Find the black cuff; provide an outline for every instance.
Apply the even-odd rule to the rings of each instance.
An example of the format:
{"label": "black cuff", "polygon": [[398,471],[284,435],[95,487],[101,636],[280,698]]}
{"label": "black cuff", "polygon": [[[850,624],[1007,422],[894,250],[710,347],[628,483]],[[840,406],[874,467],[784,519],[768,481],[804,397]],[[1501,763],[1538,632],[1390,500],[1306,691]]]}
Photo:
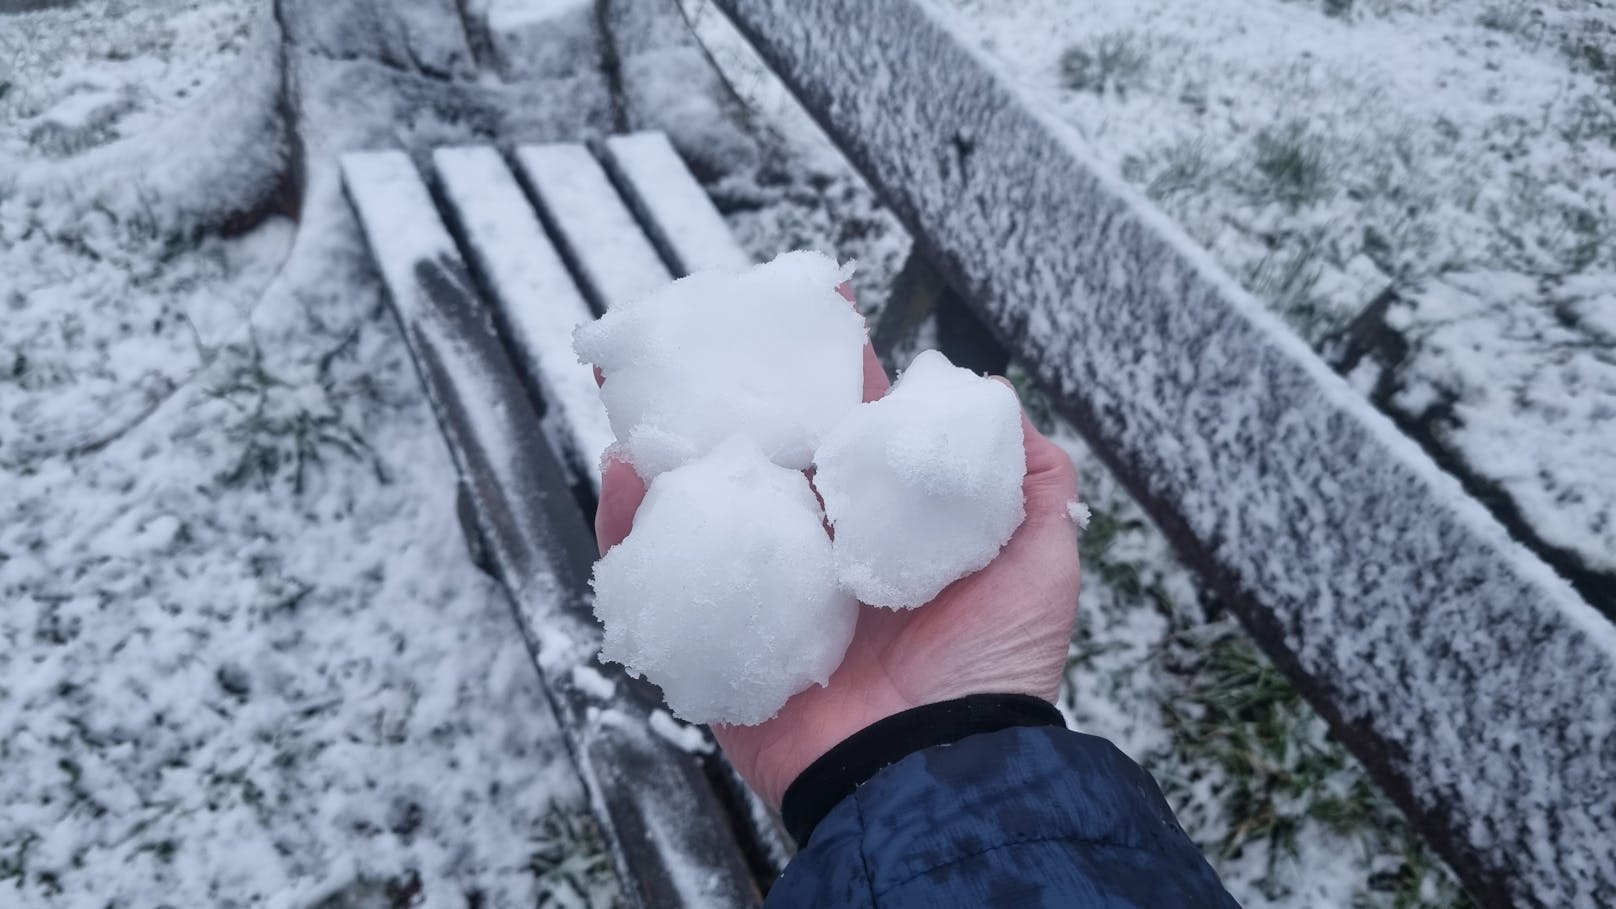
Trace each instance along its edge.
{"label": "black cuff", "polygon": [[782,815],[786,828],[800,846],[805,846],[816,825],[840,802],[879,771],[922,749],[954,743],[970,736],[1016,727],[1055,725],[1064,727],[1064,718],[1050,702],[1032,696],[979,694],[918,707],[884,718],[847,738],[807,767],[787,789],[782,800]]}

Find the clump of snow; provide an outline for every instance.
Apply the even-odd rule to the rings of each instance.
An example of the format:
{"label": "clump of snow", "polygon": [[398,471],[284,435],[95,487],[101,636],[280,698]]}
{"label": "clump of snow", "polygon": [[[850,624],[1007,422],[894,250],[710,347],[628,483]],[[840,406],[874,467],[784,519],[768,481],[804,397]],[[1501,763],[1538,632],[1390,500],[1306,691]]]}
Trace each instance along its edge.
{"label": "clump of snow", "polygon": [[799,251],[781,255],[765,265],[735,272],[713,271],[693,274],[631,304],[615,308],[575,333],[575,348],[581,360],[599,367],[604,378],[601,394],[624,457],[647,479],[701,456],[732,434],[748,435],[774,464],[799,470],[808,467],[822,435],[861,400],[864,322],[834,290],[848,275],[832,258],[819,253]]}
{"label": "clump of snow", "polygon": [[1067,504],[1068,515],[1080,531],[1087,529],[1092,515],[1090,507],[1078,499],[1074,499]]}
{"label": "clump of snow", "polygon": [[815,482],[834,530],[834,553],[838,579],[864,603],[892,608],[914,608],[931,601],[945,586],[987,565],[1009,539],[1025,515],[1021,486],[1026,466],[1019,404],[1011,388],[953,365],[940,352],[923,351],[883,399],[861,405],[828,434],[815,460]]}
{"label": "clump of snow", "polygon": [[773,717],[790,696],[829,679],[850,643],[857,617],[857,603],[837,588],[831,549],[812,490],[802,473],[770,463],[753,440],[734,436],[705,457],[656,477],[636,515],[632,532],[597,563],[594,576],[595,610],[604,627],[603,657],[660,686],[673,713],[687,721],[756,724]]}

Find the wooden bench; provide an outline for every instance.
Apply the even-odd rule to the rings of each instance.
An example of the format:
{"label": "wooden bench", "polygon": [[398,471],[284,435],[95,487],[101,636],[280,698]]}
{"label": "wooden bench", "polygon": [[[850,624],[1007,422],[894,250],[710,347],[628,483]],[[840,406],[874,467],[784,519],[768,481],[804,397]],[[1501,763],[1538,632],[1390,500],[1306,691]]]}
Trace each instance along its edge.
{"label": "wooden bench", "polygon": [[601,160],[581,144],[520,146],[509,160],[493,147],[439,148],[421,170],[403,151],[359,152],[342,158],[343,180],[459,473],[465,522],[484,561],[504,585],[571,751],[630,906],[755,906],[792,851],[776,820],[742,785],[702,730],[682,725],[665,712],[654,689],[594,660],[601,634],[591,612],[588,581],[596,547],[590,521],[599,481],[599,456],[612,437],[589,368],[578,363],[569,346],[578,323],[696,268],[748,264],[748,258],[667,140],[657,132],[606,139]]}
{"label": "wooden bench", "polygon": [[[720,7],[908,228],[925,267],[906,278],[939,308],[939,342],[963,358],[1013,356],[1173,539],[1181,554],[1227,603],[1485,906],[1609,906],[1616,887],[1616,628],[1535,555],[1510,538],[1502,525],[1150,204],[1102,167],[1078,136],[1025,100],[923,0],[717,0]],[[889,309],[876,341],[895,344],[917,318],[901,307]],[[946,335],[977,339],[975,353],[952,350]]]}

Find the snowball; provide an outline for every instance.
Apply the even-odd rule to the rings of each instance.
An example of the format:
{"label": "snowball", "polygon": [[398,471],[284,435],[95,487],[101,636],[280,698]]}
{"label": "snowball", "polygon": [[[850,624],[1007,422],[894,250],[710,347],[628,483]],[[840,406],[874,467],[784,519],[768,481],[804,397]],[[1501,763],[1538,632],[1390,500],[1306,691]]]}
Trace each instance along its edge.
{"label": "snowball", "polygon": [[816,458],[815,482],[834,530],[834,557],[840,583],[865,603],[892,608],[914,608],[931,600],[948,584],[988,565],[1023,520],[1024,443],[1019,404],[1013,392],[1002,384],[954,366],[938,351],[923,351],[883,399],[861,405],[828,434]]}
{"label": "snowball", "polygon": [[746,270],[698,272],[635,302],[616,308],[574,332],[574,348],[582,361],[598,366],[605,380],[600,392],[623,455],[647,479],[698,457],[729,436],[745,433],[779,466],[806,469],[823,434],[861,400],[864,321],[834,289],[847,276],[832,258],[814,252],[792,252]]}
{"label": "snowball", "polygon": [[771,464],[751,439],[735,436],[702,458],[656,477],[635,517],[631,534],[598,562],[594,573],[595,611],[604,626],[603,659],[622,663],[632,673],[660,686],[671,711],[686,721],[755,724],[774,716],[790,696],[831,677],[853,636],[858,604],[837,587],[830,545],[813,492],[802,473]]}

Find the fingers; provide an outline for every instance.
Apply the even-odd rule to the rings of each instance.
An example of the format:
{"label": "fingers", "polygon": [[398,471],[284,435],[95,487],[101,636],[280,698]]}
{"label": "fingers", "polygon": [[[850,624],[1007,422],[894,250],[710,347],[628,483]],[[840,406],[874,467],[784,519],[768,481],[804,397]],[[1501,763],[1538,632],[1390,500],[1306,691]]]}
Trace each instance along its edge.
{"label": "fingers", "polygon": [[632,528],[634,516],[645,495],[646,487],[643,481],[629,464],[609,455],[603,465],[600,494],[595,517],[595,529],[599,551],[603,555],[612,547],[626,538]]}
{"label": "fingers", "polygon": [[1027,462],[1027,473],[1023,486],[1028,515],[1070,521],[1068,510],[1069,504],[1079,497],[1075,469],[1067,453],[1040,432],[1023,413],[1024,442]]}
{"label": "fingers", "polygon": [[[890,385],[889,380],[871,343],[867,340],[863,350],[863,382],[862,401],[867,402],[877,400],[885,395]],[[851,303],[856,303],[850,282],[844,282],[837,287],[837,292]]]}
{"label": "fingers", "polygon": [[[1054,517],[1069,521],[1067,506],[1078,497],[1077,480],[1074,466],[1064,449],[1052,442],[1039,431],[1022,409],[1022,422],[1027,471],[1023,486],[1028,516],[1041,518]],[[1016,393],[1015,387],[1006,377],[991,377]]]}

